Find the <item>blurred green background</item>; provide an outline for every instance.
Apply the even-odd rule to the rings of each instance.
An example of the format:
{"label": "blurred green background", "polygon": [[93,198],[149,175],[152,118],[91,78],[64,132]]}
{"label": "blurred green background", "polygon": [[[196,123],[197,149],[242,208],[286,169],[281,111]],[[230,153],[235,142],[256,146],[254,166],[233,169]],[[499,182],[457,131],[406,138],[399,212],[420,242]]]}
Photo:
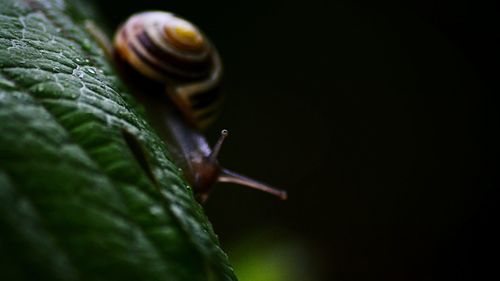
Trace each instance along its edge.
{"label": "blurred green background", "polygon": [[220,51],[225,67],[224,91],[227,99],[220,118],[207,134],[213,142],[221,128],[227,128],[232,133],[222,152],[221,161],[227,167],[287,189],[290,200],[281,202],[265,194],[229,185],[218,185],[205,208],[242,281],[357,280],[476,280],[481,276],[498,276],[491,254],[498,250],[498,232],[492,224],[498,207],[496,174],[499,115],[497,109],[499,46],[498,4],[475,1],[385,1],[338,0],[282,1],[277,0],[235,1],[142,0],[138,1],[94,1],[102,10],[107,26],[114,28],[129,15],[142,10],[159,9],[172,11],[194,22],[210,36]]}

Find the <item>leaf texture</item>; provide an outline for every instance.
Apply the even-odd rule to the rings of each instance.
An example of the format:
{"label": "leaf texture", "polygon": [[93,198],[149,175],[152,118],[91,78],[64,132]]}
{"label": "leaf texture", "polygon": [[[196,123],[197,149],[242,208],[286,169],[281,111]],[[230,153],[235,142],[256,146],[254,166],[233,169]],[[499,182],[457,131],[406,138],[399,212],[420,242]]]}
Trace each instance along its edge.
{"label": "leaf texture", "polygon": [[[119,80],[103,52],[84,28],[83,18],[71,0],[0,0],[0,280],[237,280],[212,228],[177,167],[171,162],[167,147],[153,131],[145,120],[140,107]],[[134,137],[144,148],[154,180],[140,165],[124,136],[124,132]],[[75,4],[87,7],[83,1]]]}

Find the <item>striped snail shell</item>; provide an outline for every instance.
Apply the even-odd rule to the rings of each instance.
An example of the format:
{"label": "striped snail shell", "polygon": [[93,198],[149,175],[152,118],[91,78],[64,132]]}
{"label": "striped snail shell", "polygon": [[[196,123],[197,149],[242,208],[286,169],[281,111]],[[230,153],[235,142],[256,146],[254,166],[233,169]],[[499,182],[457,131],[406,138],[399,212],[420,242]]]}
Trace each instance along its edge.
{"label": "striped snail shell", "polygon": [[203,129],[213,122],[217,114],[221,98],[216,88],[220,80],[222,69],[218,53],[206,36],[193,24],[169,12],[154,11],[140,13],[132,16],[124,23],[117,33],[114,40],[114,48],[117,56],[147,78],[165,85],[165,92],[194,127]]}

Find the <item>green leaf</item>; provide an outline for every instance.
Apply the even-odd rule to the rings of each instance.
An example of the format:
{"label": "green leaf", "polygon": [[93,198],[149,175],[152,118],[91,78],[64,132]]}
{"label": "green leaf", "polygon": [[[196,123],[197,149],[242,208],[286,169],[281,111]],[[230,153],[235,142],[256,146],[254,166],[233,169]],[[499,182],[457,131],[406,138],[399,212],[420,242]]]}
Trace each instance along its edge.
{"label": "green leaf", "polygon": [[[103,52],[85,29],[81,9],[92,11],[85,2],[54,0],[0,0],[0,280],[237,280],[206,217],[177,168],[171,161],[165,144],[152,130],[141,113],[141,109],[119,80]],[[126,138],[131,138],[142,146],[148,160],[149,175],[138,158]]]}

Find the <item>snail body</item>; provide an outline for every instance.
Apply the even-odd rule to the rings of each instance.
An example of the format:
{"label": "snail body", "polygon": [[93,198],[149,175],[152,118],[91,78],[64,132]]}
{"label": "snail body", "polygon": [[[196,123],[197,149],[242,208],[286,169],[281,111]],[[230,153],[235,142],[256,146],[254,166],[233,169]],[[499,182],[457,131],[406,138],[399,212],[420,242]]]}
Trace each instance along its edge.
{"label": "snail body", "polygon": [[206,200],[215,182],[231,182],[261,190],[285,199],[287,193],[223,168],[218,163],[217,157],[228,132],[224,129],[215,146],[211,148],[201,131],[209,126],[216,118],[222,99],[218,90],[222,72],[222,65],[218,52],[206,36],[193,24],[171,13],[157,11],[134,14],[119,28],[114,39],[112,53],[118,66],[127,81],[131,81],[133,91],[144,104],[146,109],[151,116],[155,126],[168,143],[175,147],[173,154],[175,162],[182,167],[186,178],[193,188],[198,198],[202,202]]}

